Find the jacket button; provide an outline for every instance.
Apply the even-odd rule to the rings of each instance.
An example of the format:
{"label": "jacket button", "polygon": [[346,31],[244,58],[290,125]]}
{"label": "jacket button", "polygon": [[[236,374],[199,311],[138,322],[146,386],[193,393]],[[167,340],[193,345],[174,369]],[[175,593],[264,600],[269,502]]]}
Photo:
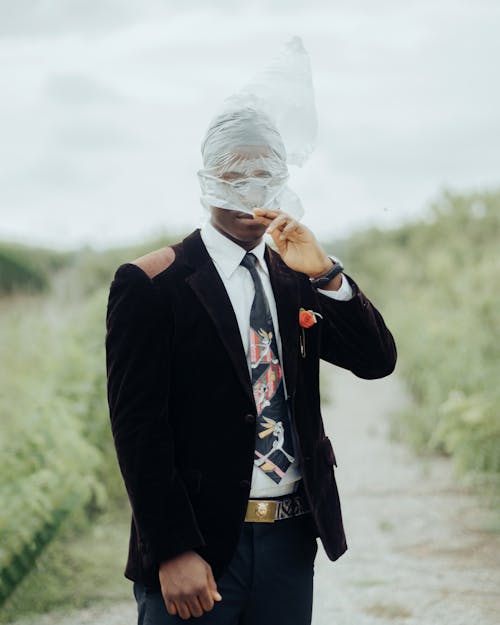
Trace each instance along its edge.
{"label": "jacket button", "polygon": [[244,419],[247,424],[254,424],[256,420],[256,416],[253,414],[249,413],[244,416]]}
{"label": "jacket button", "polygon": [[241,488],[244,489],[250,488],[251,484],[252,483],[248,480],[241,480],[239,485],[240,485]]}

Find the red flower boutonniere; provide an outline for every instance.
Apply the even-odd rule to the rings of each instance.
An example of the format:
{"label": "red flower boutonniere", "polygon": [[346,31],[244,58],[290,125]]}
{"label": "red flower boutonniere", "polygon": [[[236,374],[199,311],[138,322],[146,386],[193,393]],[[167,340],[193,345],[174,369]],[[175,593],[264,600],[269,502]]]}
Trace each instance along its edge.
{"label": "red flower boutonniere", "polygon": [[305,342],[305,334],[304,329],[312,327],[317,321],[317,317],[323,318],[320,313],[311,310],[307,310],[301,307],[299,311],[299,324],[301,328],[300,345],[301,355],[304,359],[306,357]]}

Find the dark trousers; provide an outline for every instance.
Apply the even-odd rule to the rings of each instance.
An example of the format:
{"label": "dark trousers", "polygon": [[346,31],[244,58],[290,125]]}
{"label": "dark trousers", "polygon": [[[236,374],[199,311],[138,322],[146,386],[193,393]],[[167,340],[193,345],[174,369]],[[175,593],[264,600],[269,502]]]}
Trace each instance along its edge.
{"label": "dark trousers", "polygon": [[[217,582],[218,590],[222,596],[222,602],[216,602],[213,610],[191,621],[197,625],[278,625],[283,622],[289,625],[309,625],[311,621],[314,563],[317,550],[317,543],[312,527],[310,514],[270,523],[245,523],[234,555],[228,568]],[[138,625],[178,625],[184,622],[180,617],[168,615],[161,592],[151,590],[139,583],[134,583],[134,592],[138,607]]]}

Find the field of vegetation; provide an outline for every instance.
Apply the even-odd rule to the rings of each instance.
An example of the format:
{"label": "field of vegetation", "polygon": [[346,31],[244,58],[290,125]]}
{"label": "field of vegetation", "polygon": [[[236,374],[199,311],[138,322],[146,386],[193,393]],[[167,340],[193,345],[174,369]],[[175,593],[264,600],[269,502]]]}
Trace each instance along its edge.
{"label": "field of vegetation", "polygon": [[0,380],[0,450],[2,461],[0,477],[0,622],[6,622],[25,613],[45,611],[63,605],[84,606],[96,600],[128,598],[130,590],[122,576],[128,527],[127,501],[115,458],[107,408],[104,347],[106,303],[110,281],[118,265],[164,243],[169,237],[163,237],[162,242],[150,241],[143,246],[97,253],[90,250],[65,253],[4,244],[0,245],[0,347],[3,365]]}
{"label": "field of vegetation", "polygon": [[[0,450],[3,464],[0,476],[0,623],[30,612],[40,612],[64,605],[78,607],[105,600],[114,601],[130,597],[129,585],[122,579],[128,518],[126,498],[117,467],[109,426],[105,389],[104,322],[109,283],[117,265],[173,240],[167,235],[138,247],[97,252],[88,249],[65,253],[4,244],[0,244],[0,345],[3,365],[0,380]],[[352,274],[381,309],[397,340],[400,370],[415,400],[412,408],[394,418],[392,434],[412,445],[417,451],[450,455],[460,471],[475,478],[481,492],[498,492],[500,472],[500,297],[497,286],[500,281],[500,192],[463,195],[445,193],[437,199],[425,219],[390,231],[369,230],[329,249],[339,250]]]}
{"label": "field of vegetation", "polygon": [[459,473],[473,479],[480,489],[494,495],[500,495],[500,312],[500,192],[457,194],[445,192],[435,201],[424,219],[390,231],[372,230],[360,233],[344,243],[344,255],[348,266],[380,307],[396,338],[399,354],[399,368],[415,401],[411,409],[397,416],[392,427],[394,436],[409,442],[417,451],[441,453],[451,456]]}

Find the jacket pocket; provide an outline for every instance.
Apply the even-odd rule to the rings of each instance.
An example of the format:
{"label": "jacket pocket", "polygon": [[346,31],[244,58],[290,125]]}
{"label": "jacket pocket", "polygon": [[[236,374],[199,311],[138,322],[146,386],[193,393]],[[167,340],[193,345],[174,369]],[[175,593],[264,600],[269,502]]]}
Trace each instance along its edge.
{"label": "jacket pocket", "polygon": [[320,442],[320,452],[325,462],[328,467],[337,466],[336,458],[332,444],[328,436],[325,436]]}

